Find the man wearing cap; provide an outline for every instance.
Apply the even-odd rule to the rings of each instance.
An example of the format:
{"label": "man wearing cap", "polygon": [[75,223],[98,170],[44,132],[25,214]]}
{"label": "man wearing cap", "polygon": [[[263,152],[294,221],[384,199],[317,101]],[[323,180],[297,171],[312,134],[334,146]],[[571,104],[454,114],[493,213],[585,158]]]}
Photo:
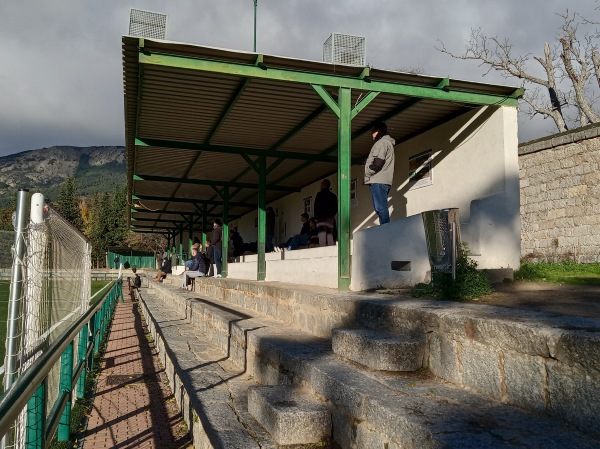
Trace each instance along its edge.
{"label": "man wearing cap", "polygon": [[183,274],[182,288],[187,289],[188,278],[194,278],[205,275],[205,266],[204,259],[199,251],[200,243],[195,243],[197,244],[192,245],[191,250],[192,255],[191,262],[192,262],[190,266],[186,268]]}
{"label": "man wearing cap", "polygon": [[371,130],[372,137],[375,143],[372,148],[365,164],[365,169],[364,184],[369,185],[372,197],[373,207],[379,218],[380,224],[384,224],[390,222],[388,206],[388,194],[391,188],[393,182],[394,162],[394,150],[395,140],[387,133],[387,126],[385,122],[378,121],[373,126]]}

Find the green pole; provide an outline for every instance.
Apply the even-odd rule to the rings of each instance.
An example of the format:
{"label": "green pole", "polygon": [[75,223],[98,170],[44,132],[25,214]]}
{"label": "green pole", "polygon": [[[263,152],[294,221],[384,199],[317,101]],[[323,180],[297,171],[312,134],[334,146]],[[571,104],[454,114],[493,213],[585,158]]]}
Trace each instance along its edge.
{"label": "green pole", "polygon": [[[87,345],[88,349],[90,346],[94,348],[90,353],[87,362],[87,370],[90,371],[93,369],[94,362],[95,346],[95,334],[97,327],[96,317],[99,313],[97,311],[92,317],[89,322],[89,328],[88,341]],[[87,347],[85,351],[87,352]]]}
{"label": "green pole", "polygon": [[[82,362],[85,358],[87,350],[88,338],[88,324],[85,324],[81,330],[79,334],[78,347],[78,363]],[[76,391],[76,398],[83,398],[85,394],[85,389],[86,369],[82,369],[77,382]]]}
{"label": "green pole", "polygon": [[223,193],[223,216],[222,255],[222,272],[221,274],[223,278],[226,278],[228,273],[228,252],[229,230],[229,186],[225,186]]}
{"label": "green pole", "polygon": [[266,236],[265,238],[266,228],[266,158],[263,156],[259,156],[259,183],[258,206],[258,241],[257,245],[258,255],[257,280],[265,280],[266,276],[265,244]]}
{"label": "green pole", "polygon": [[202,242],[202,247],[206,249],[206,244],[207,238],[206,231],[208,223],[207,222],[207,205],[205,204],[203,205],[202,220],[202,238],[201,236]]}
{"label": "green pole", "polygon": [[45,439],[44,435],[45,421],[46,397],[46,379],[43,381],[29,400],[27,406],[27,421],[25,443],[26,449],[42,449],[44,445]]}
{"label": "green pole", "polygon": [[256,38],[257,18],[257,0],[253,0],[254,2],[254,40],[253,51],[256,52]]}
{"label": "green pole", "polygon": [[350,283],[350,208],[351,147],[351,89],[347,88],[339,88],[339,100],[340,114],[338,122],[338,214],[337,222],[338,230],[338,287],[341,291],[349,289]]}
{"label": "green pole", "polygon": [[62,413],[58,427],[58,442],[69,441],[70,437],[71,402],[73,375],[73,342],[71,342],[65,349],[61,357],[61,366],[59,386],[60,392],[68,392],[69,398]]}
{"label": "green pole", "polygon": [[180,223],[180,229],[179,236],[180,234],[179,243],[179,260],[181,264],[183,260],[183,251],[184,231],[184,227],[183,223],[184,222]]}

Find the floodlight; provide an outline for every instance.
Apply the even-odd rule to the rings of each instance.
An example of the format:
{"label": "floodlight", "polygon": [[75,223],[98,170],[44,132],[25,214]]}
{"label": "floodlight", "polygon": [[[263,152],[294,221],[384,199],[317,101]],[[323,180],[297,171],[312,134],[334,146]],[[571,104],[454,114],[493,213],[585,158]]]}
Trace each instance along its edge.
{"label": "floodlight", "polygon": [[135,9],[131,9],[130,16],[129,31],[129,35],[148,38],[165,39],[166,31],[166,14],[157,13]]}
{"label": "floodlight", "polygon": [[340,64],[360,66],[365,66],[366,38],[364,37],[337,33],[333,33],[325,42],[323,46],[323,61],[335,64]]}

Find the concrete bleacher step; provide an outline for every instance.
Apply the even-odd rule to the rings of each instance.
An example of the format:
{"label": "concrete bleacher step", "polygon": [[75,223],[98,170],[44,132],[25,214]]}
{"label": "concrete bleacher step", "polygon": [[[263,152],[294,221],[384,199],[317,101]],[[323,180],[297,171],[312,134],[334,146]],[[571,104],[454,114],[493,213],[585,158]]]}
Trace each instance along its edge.
{"label": "concrete bleacher step", "polygon": [[308,394],[293,386],[287,385],[251,387],[248,397],[248,409],[251,415],[270,433],[277,444],[282,445],[294,445],[323,443],[331,437],[331,414],[327,409]]}
{"label": "concrete bleacher step", "polygon": [[332,347],[335,354],[374,370],[387,371],[416,371],[423,368],[426,348],[426,338],[424,334],[400,335],[368,329],[332,329]]}
{"label": "concrete bleacher step", "polygon": [[147,289],[143,289],[140,305],[157,348],[175,397],[190,431],[196,449],[214,448],[249,449],[276,449],[277,445],[268,434],[247,411],[248,391],[258,385],[250,376],[228,359],[227,354],[207,339],[184,317],[155,297]]}
{"label": "concrete bleacher step", "polygon": [[[333,440],[343,448],[403,448],[407,449],[450,448],[571,448],[600,448],[599,435],[582,433],[562,419],[520,409],[466,390],[423,373],[396,373],[368,371],[353,363],[343,360],[332,352],[330,341],[307,334],[285,323],[236,305],[203,297],[196,293],[182,292],[167,286],[160,286],[148,294],[142,292],[142,306],[148,309],[149,321],[153,321],[162,342],[158,346],[177,367],[167,369],[180,372],[185,380],[189,370],[212,365],[231,366],[226,373],[220,375],[221,382],[209,371],[199,371],[194,384],[184,381],[192,402],[199,410],[210,410],[213,405],[219,409],[219,401],[233,404],[235,417],[227,415],[242,427],[262,436],[261,449],[277,444],[262,428],[248,412],[248,390],[257,385],[298,385],[315,397],[326,402],[331,412]],[[184,329],[179,335],[193,334],[197,341],[209,347],[206,351],[191,351],[175,337],[171,337],[172,327]],[[220,435],[224,432],[212,416],[217,412],[203,413],[209,417],[206,423],[201,419],[202,424]],[[155,320],[154,313],[165,315],[167,311],[178,318]],[[218,395],[219,389],[227,389],[230,393],[230,399]],[[239,447],[235,446],[202,446],[194,440],[195,447]]]}

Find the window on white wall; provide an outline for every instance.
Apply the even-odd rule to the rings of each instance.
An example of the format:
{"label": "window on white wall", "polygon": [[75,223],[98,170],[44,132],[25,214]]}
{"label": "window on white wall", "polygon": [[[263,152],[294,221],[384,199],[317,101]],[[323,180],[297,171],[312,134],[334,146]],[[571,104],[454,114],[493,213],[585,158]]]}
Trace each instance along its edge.
{"label": "window on white wall", "polygon": [[410,190],[411,190],[427,186],[433,184],[432,175],[432,149],[413,156],[409,158],[409,176]]}
{"label": "window on white wall", "polygon": [[358,205],[357,194],[357,179],[352,179],[350,185],[350,193],[351,205],[355,206]]}
{"label": "window on white wall", "polygon": [[312,197],[309,197],[304,199],[304,212],[312,216]]}

